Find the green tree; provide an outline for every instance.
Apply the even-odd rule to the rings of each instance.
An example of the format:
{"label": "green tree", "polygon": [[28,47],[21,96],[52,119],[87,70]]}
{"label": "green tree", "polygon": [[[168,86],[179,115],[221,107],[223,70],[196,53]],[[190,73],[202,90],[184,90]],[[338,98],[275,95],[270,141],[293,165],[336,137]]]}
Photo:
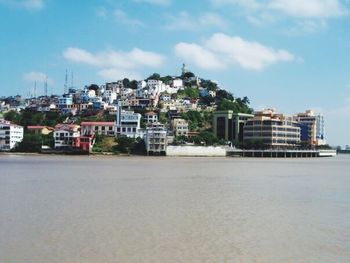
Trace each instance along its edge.
{"label": "green tree", "polygon": [[168,84],[173,78],[172,77],[168,75],[169,76],[161,77],[160,79],[163,83]]}
{"label": "green tree", "polygon": [[15,151],[20,152],[28,152],[37,153],[41,151],[41,148],[43,143],[43,139],[41,135],[33,134],[29,133],[25,133],[23,138],[22,142],[19,143],[16,148]]}
{"label": "green tree", "polygon": [[193,99],[199,98],[200,96],[198,88],[190,87],[188,87],[183,90],[181,90],[177,93],[178,97],[178,98],[182,98],[187,97]]}
{"label": "green tree", "polygon": [[183,79],[187,79],[193,77],[195,77],[195,74],[191,72],[187,71],[189,72],[185,72],[182,76]]}
{"label": "green tree", "polygon": [[135,143],[135,139],[124,136],[122,136],[117,138],[117,143],[116,149],[118,152],[130,154],[131,153]]}
{"label": "green tree", "polygon": [[233,101],[234,99],[234,98],[233,94],[223,89],[221,89],[216,92],[216,96],[217,100],[221,101],[226,99],[227,100]]}
{"label": "green tree", "polygon": [[15,122],[13,123],[19,124],[20,122],[21,116],[22,115],[17,112],[12,110],[7,112],[4,115],[4,119],[8,121]]}
{"label": "green tree", "polygon": [[135,80],[133,80],[129,83],[131,84],[129,85],[131,89],[136,90],[137,88],[137,84],[139,83]]}
{"label": "green tree", "polygon": [[153,74],[149,76],[146,80],[160,80],[161,77],[160,74],[156,73],[153,73]]}

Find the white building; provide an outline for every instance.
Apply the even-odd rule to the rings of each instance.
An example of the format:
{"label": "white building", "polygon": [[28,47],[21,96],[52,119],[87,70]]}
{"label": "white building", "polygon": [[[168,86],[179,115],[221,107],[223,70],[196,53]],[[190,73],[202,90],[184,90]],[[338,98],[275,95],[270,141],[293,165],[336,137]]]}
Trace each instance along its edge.
{"label": "white building", "polygon": [[135,113],[132,111],[126,111],[122,109],[120,101],[118,103],[116,122],[116,126],[115,131],[116,136],[124,136],[136,138],[139,137],[143,138],[143,133],[141,129],[140,122],[141,124],[141,114],[137,113]]}
{"label": "white building", "polygon": [[152,112],[147,112],[145,115],[145,120],[147,124],[154,123],[158,122],[158,117],[157,113],[150,111]]}
{"label": "white building", "polygon": [[183,80],[179,78],[171,80],[170,85],[172,88],[176,88],[178,89],[183,88],[184,84],[183,86]]}
{"label": "white building", "polygon": [[117,93],[112,90],[105,90],[105,91],[103,95],[104,98],[107,103],[112,104],[117,98]]}
{"label": "white building", "polygon": [[23,139],[23,127],[18,125],[12,124],[9,122],[4,120],[0,120],[0,151],[9,151],[16,147],[17,144],[20,143]]}
{"label": "white building", "polygon": [[167,130],[166,130],[164,125],[159,123],[153,123],[148,126],[146,130],[145,139],[146,148],[148,156],[149,155],[164,155],[166,154],[167,142]]}
{"label": "white building", "polygon": [[206,97],[211,96],[209,97],[214,97],[216,96],[216,92],[215,91],[209,90],[205,88],[201,88],[199,89],[200,93],[201,98],[202,97]]}
{"label": "white building", "polygon": [[186,120],[182,119],[173,119],[171,125],[172,123],[172,128],[176,136],[183,136],[187,137],[188,136],[189,126],[188,122]]}
{"label": "white building", "polygon": [[79,125],[69,124],[59,124],[55,126],[54,137],[54,147],[56,148],[75,147],[77,142],[78,141],[80,136]]}
{"label": "white building", "polygon": [[96,134],[100,135],[109,136],[115,136],[115,122],[83,122],[80,124],[81,128],[81,135],[84,136],[92,136]]}
{"label": "white building", "polygon": [[71,109],[71,108],[73,104],[73,99],[71,95],[66,95],[59,98],[59,109]]}

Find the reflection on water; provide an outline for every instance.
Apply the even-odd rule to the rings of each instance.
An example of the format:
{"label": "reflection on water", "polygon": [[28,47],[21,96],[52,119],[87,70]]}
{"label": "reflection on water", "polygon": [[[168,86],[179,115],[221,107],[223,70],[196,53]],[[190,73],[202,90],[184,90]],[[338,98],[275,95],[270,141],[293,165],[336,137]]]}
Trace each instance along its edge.
{"label": "reflection on water", "polygon": [[38,263],[57,262],[61,263],[172,262],[350,262],[350,159],[347,155],[328,159],[278,159],[184,158],[150,158],[27,156],[0,156],[0,262],[9,263],[33,262]]}

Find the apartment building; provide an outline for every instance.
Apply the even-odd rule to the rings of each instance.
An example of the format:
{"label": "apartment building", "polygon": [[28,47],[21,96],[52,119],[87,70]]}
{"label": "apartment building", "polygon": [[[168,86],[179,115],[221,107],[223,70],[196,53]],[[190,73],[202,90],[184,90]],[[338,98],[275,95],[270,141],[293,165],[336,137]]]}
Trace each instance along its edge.
{"label": "apartment building", "polygon": [[81,135],[84,136],[102,135],[107,136],[115,136],[115,122],[83,122],[80,124],[81,130]]}
{"label": "apartment building", "polygon": [[121,103],[119,100],[117,110],[116,124],[115,131],[116,136],[124,136],[136,138],[139,137],[143,138],[143,133],[141,129],[141,114],[137,113],[132,112],[134,111],[126,111],[122,109]]}
{"label": "apartment building", "polygon": [[183,136],[188,137],[189,127],[189,125],[187,121],[183,119],[179,118],[180,119],[173,119],[171,122],[171,126],[173,131],[176,136]]}
{"label": "apartment building", "polygon": [[80,127],[79,125],[69,124],[58,124],[55,126],[54,137],[54,146],[56,149],[59,148],[66,148],[77,147],[79,143],[80,131]]}
{"label": "apartment building", "polygon": [[146,129],[145,138],[144,136],[146,146],[147,154],[148,155],[164,155],[166,154],[167,140],[167,131],[164,125],[159,123],[151,123]]}
{"label": "apartment building", "polygon": [[215,134],[217,138],[229,141],[234,145],[239,146],[243,141],[243,128],[246,123],[249,119],[251,119],[255,116],[251,114],[239,113],[235,113],[230,110],[226,111],[218,111],[214,112],[213,119],[213,129]]}
{"label": "apartment building", "polygon": [[244,142],[246,143],[249,141],[259,141],[263,142],[267,146],[273,148],[282,148],[295,147],[300,145],[300,128],[297,122],[292,118],[294,117],[285,116],[282,114],[277,114],[274,109],[266,109],[266,110],[255,112],[254,118],[247,120],[243,129],[243,134]]}
{"label": "apartment building", "polygon": [[322,145],[326,144],[325,135],[325,130],[324,117],[321,115],[315,115],[313,111],[309,110],[308,110],[304,113],[298,113],[298,114],[294,116],[294,120],[298,122],[298,126],[300,127],[301,131],[301,142],[305,143],[311,146]]}
{"label": "apartment building", "polygon": [[15,148],[17,144],[21,142],[23,139],[23,132],[24,130],[22,126],[16,125],[11,123],[11,122],[0,119],[0,151],[9,151]]}
{"label": "apartment building", "polygon": [[145,113],[145,120],[147,124],[153,123],[157,123],[158,121],[158,114],[152,111],[150,112]]}

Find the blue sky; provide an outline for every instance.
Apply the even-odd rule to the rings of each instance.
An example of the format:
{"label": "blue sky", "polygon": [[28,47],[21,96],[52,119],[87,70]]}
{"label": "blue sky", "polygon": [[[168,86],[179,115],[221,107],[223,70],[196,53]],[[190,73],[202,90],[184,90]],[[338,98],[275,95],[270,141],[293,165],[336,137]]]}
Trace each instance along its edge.
{"label": "blue sky", "polygon": [[350,0],[212,0],[193,1],[175,0],[98,0],[94,1],[76,0],[0,0],[0,84],[0,95],[28,94],[36,80],[38,93],[42,92],[46,74],[49,81],[49,91],[63,92],[65,70],[74,71],[74,85],[80,87],[92,83],[100,84],[125,77],[141,79],[156,71],[163,75],[179,75],[181,65],[184,61],[189,69],[201,77],[218,81],[221,87],[228,89],[237,96],[248,96],[254,108],[273,107],[284,113],[301,112],[310,108],[325,115],[327,124],[327,138],[329,143],[335,145],[350,145]]}

